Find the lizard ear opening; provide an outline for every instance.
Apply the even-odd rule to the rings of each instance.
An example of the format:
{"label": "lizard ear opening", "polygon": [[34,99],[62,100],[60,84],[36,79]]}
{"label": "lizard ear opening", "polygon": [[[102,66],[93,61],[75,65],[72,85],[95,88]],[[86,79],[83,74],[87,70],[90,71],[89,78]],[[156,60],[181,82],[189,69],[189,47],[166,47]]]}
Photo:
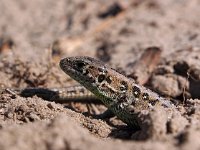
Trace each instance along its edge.
{"label": "lizard ear opening", "polygon": [[102,74],[98,76],[98,81],[99,83],[103,82],[104,78],[105,80],[105,75]]}

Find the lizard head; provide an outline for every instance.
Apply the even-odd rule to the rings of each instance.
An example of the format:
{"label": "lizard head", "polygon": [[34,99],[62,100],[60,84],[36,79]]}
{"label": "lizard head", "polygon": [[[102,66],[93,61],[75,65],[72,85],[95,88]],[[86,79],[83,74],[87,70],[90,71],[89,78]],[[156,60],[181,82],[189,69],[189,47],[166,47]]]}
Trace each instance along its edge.
{"label": "lizard head", "polygon": [[[106,68],[103,63],[95,59],[88,57],[82,56],[78,56],[80,57],[69,57],[65,58],[60,61],[60,66],[62,70],[72,78],[80,83],[87,88],[89,88],[89,90],[94,89],[98,86],[96,86],[96,81],[99,80],[103,80],[104,77],[103,72],[106,72]],[[102,72],[102,76],[99,76],[99,72],[98,68],[102,68]],[[103,69],[104,67],[105,69],[104,71]]]}
{"label": "lizard head", "polygon": [[128,82],[127,78],[114,70],[106,65],[102,62],[93,58],[82,56],[78,56],[80,57],[71,57],[65,58],[60,61],[60,66],[63,71],[71,77],[87,88],[89,90],[94,93],[94,94],[104,98],[111,99],[115,99],[117,96],[127,92],[128,90]]}

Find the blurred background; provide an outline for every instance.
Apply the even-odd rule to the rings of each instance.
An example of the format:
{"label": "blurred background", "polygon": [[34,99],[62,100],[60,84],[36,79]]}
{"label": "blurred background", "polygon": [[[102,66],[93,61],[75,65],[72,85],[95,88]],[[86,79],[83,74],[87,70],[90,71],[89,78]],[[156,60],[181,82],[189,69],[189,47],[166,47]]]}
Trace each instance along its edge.
{"label": "blurred background", "polygon": [[50,49],[52,55],[61,57],[79,55],[87,55],[101,59],[105,61],[119,62],[119,58],[125,61],[133,61],[142,53],[141,51],[150,46],[160,46],[163,50],[163,55],[167,54],[186,47],[195,46],[199,46],[200,41],[199,32],[200,23],[199,18],[200,11],[199,7],[200,3],[198,0],[193,0],[189,1],[185,0],[167,0],[163,1],[159,0],[130,0],[120,1],[112,0],[108,1],[104,0],[93,1],[87,0],[58,0],[60,1],[50,0],[46,1],[42,0],[32,0],[28,1],[24,0],[0,0],[0,45],[1,53],[11,49],[13,53],[22,59],[36,61],[40,57],[45,57],[46,50]]}

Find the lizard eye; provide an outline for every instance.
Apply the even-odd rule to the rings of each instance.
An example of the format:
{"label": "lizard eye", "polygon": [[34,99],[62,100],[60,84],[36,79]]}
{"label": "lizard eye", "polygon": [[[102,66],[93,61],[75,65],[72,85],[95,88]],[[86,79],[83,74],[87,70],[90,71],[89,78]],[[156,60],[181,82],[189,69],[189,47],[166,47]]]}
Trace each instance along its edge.
{"label": "lizard eye", "polygon": [[102,75],[102,74],[98,76],[98,82],[100,82],[100,83],[105,79],[105,75]]}
{"label": "lizard eye", "polygon": [[77,65],[78,68],[83,68],[85,65],[86,64],[82,62],[78,62]]}
{"label": "lizard eye", "polygon": [[84,62],[77,62],[76,66],[77,70],[78,71],[82,73],[84,72],[84,68],[85,64]]}

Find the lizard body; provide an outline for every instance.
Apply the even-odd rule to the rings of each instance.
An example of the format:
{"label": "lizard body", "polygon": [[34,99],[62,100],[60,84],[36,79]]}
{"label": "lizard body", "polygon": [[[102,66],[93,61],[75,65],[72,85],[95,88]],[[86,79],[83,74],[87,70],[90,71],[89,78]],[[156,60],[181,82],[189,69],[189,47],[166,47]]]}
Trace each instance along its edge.
{"label": "lizard body", "polygon": [[137,127],[139,123],[138,116],[138,112],[145,110],[150,110],[157,106],[161,106],[170,108],[175,106],[171,102],[162,98],[154,92],[146,88],[135,83],[134,80],[130,79],[119,73],[102,62],[93,58],[81,56],[79,57],[71,57],[65,58],[60,61],[60,66],[62,70],[72,78],[77,81],[101,100],[109,110],[110,110],[121,120],[130,126]]}

